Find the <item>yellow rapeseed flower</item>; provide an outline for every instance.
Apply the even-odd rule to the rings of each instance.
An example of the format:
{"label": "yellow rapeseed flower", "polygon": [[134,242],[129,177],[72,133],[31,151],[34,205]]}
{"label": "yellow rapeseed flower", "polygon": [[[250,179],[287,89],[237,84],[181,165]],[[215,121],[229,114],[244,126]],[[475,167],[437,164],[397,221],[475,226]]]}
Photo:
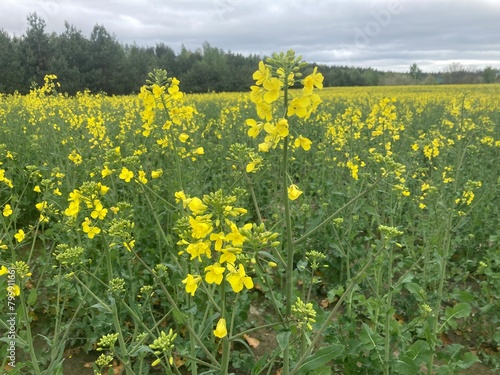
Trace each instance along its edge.
{"label": "yellow rapeseed flower", "polygon": [[218,322],[216,328],[213,332],[215,337],[221,338],[225,337],[227,334],[226,321],[224,318],[220,318]]}
{"label": "yellow rapeseed flower", "polygon": [[151,172],[151,177],[154,179],[161,177],[163,173],[163,170],[162,169],[158,169]]}
{"label": "yellow rapeseed flower", "polygon": [[25,232],[21,229],[19,229],[17,233],[14,236],[18,243],[22,242],[25,238]]}
{"label": "yellow rapeseed flower", "polygon": [[260,60],[259,65],[259,69],[253,73],[252,78],[257,81],[256,82],[257,85],[261,85],[266,81],[268,80],[271,75],[271,72],[269,68],[265,66],[264,62]]}
{"label": "yellow rapeseed flower", "polygon": [[251,277],[247,276],[243,265],[240,263],[237,270],[232,264],[228,264],[228,269],[231,273],[225,278],[230,284],[232,288],[235,293],[239,293],[244,287],[250,289],[254,287],[253,281]]}
{"label": "yellow rapeseed flower", "polygon": [[293,184],[288,187],[288,198],[293,201],[294,200],[296,200],[302,193],[302,192],[298,187],[297,185]]}
{"label": "yellow rapeseed flower", "polygon": [[8,293],[12,293],[13,296],[16,297],[20,295],[20,289],[18,285],[17,284],[13,284],[15,285],[9,286],[7,288]]}
{"label": "yellow rapeseed flower", "polygon": [[186,285],[185,288],[186,292],[194,296],[195,293],[198,287],[198,285],[201,281],[202,280],[200,276],[188,274],[186,278],[181,282]]}
{"label": "yellow rapeseed flower", "polygon": [[86,233],[89,239],[93,239],[95,236],[101,232],[101,229],[93,225],[91,221],[87,216],[82,224],[82,228],[84,233]]}
{"label": "yellow rapeseed flower", "polygon": [[223,268],[219,263],[215,263],[212,265],[208,266],[204,269],[206,273],[205,276],[205,280],[208,284],[212,284],[214,283],[218,285],[220,285],[223,279],[223,274],[225,270],[224,266]]}
{"label": "yellow rapeseed flower", "polygon": [[123,167],[121,172],[119,176],[119,178],[123,180],[128,183],[128,181],[129,183],[134,176],[134,173],[126,168],[127,167]]}
{"label": "yellow rapeseed flower", "polygon": [[147,184],[148,180],[147,180],[145,171],[141,170],[138,173],[138,180],[143,184]]}
{"label": "yellow rapeseed flower", "polygon": [[205,212],[208,207],[201,201],[201,199],[195,197],[191,199],[188,205],[189,209],[196,215],[201,215]]}
{"label": "yellow rapeseed flower", "polygon": [[94,209],[91,213],[91,217],[94,219],[98,219],[103,220],[105,217],[108,211],[107,209],[103,207],[102,203],[98,200],[94,200]]}
{"label": "yellow rapeseed flower", "polygon": [[3,212],[2,212],[4,217],[9,217],[13,212],[12,208],[11,208],[10,204],[6,204],[4,207]]}
{"label": "yellow rapeseed flower", "polygon": [[294,144],[296,148],[297,147],[302,147],[305,151],[309,151],[311,148],[312,141],[305,137],[304,137],[301,135],[299,135],[295,140]]}

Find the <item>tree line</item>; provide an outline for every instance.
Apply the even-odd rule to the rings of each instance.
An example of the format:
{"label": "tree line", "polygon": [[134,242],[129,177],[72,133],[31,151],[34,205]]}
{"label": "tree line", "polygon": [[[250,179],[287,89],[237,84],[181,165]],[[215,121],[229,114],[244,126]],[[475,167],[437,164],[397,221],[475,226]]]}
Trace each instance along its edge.
{"label": "tree line", "polygon": [[[181,80],[183,91],[195,93],[217,91],[246,91],[253,84],[252,75],[262,57],[255,54],[246,56],[217,48],[206,42],[198,50],[190,51],[183,46],[178,54],[164,43],[157,43],[154,47],[122,44],[101,25],[95,25],[88,39],[80,30],[66,22],[65,31],[59,34],[46,32],[46,22],[35,13],[27,16],[28,28],[21,37],[12,36],[2,29],[0,33],[0,92],[7,93],[19,92],[26,94],[33,85],[42,84],[45,74],[56,74],[63,90],[71,95],[86,89],[91,91],[119,95],[137,92],[144,83],[149,72],[156,68],[168,70],[169,76],[174,76]],[[441,73],[423,73],[416,64],[412,65],[407,73],[384,72],[369,68],[362,68],[343,66],[332,66],[311,64],[306,68],[305,75],[316,65],[324,76],[324,86],[364,86],[427,83],[466,83],[493,82],[498,79],[498,72],[490,66],[483,71],[472,71],[456,66],[449,71]]]}

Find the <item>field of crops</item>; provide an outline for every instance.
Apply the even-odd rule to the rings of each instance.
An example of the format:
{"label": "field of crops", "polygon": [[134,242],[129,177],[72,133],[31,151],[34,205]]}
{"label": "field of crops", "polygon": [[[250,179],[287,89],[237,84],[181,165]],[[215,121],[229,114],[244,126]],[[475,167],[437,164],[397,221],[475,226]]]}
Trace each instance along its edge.
{"label": "field of crops", "polygon": [[[500,270],[500,85],[322,88],[322,75],[315,71],[304,78],[297,74],[299,64],[288,55],[256,68],[255,85],[248,93],[183,95],[182,83],[157,71],[138,96],[113,97],[85,92],[67,98],[53,76],[48,76],[43,87],[33,89],[29,95],[0,95],[0,282],[2,367],[13,374],[60,374],[69,348],[98,352],[92,367],[95,374],[113,373],[236,374],[454,374],[478,361],[498,370]],[[296,79],[300,88],[288,87]]]}

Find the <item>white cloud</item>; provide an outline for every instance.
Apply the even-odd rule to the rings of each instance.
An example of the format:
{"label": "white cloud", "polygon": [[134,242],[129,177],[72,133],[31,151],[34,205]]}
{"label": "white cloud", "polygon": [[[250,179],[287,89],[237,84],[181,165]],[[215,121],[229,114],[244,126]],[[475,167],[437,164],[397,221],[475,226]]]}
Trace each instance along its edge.
{"label": "white cloud", "polygon": [[452,60],[480,68],[486,65],[500,67],[500,41],[497,24],[500,17],[500,2],[495,0],[477,0],[473,2],[462,0],[336,0],[174,0],[170,1],[154,0],[3,0],[0,4],[0,24],[3,29],[18,36],[24,33],[27,25],[26,16],[31,12],[36,12],[47,22],[47,32],[63,32],[65,20],[89,36],[94,25],[101,24],[122,42],[153,46],[161,41],[178,51],[182,44],[191,49],[199,48],[205,40],[216,47],[241,53],[269,54],[293,48],[308,61],[339,65],[372,66],[379,69],[406,71],[414,61],[424,69],[441,70]]}

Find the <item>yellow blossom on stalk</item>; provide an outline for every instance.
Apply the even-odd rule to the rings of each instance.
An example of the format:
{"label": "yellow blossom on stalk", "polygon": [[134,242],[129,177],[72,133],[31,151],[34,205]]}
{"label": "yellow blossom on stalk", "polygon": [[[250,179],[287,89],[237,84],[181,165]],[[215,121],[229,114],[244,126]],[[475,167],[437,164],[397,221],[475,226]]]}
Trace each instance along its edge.
{"label": "yellow blossom on stalk", "polygon": [[215,336],[219,338],[224,338],[227,334],[226,321],[224,318],[220,318],[218,322],[215,330],[213,331],[214,335]]}
{"label": "yellow blossom on stalk", "polygon": [[2,244],[2,240],[0,238],[0,250],[7,250],[8,248],[9,247],[5,244]]}
{"label": "yellow blossom on stalk", "polygon": [[191,200],[192,199],[188,199],[185,194],[184,191],[179,191],[174,193],[174,195],[176,199],[176,203],[182,202],[183,204],[183,208],[186,208]]}
{"label": "yellow blossom on stalk", "polygon": [[201,201],[201,199],[195,197],[191,199],[188,205],[189,209],[196,215],[201,215],[205,212],[208,207]]}
{"label": "yellow blossom on stalk", "polygon": [[39,185],[36,185],[33,190],[34,191],[38,193],[41,193],[41,190]]}
{"label": "yellow blossom on stalk", "polygon": [[235,293],[239,293],[244,287],[250,289],[254,287],[253,281],[251,277],[247,276],[243,265],[239,263],[238,270],[231,264],[229,262],[227,266],[230,274],[226,276],[226,279]]}
{"label": "yellow blossom on stalk", "polygon": [[22,242],[25,238],[25,232],[21,229],[19,229],[17,233],[14,236],[18,243]]}
{"label": "yellow blossom on stalk", "polygon": [[231,229],[231,233],[227,234],[225,238],[227,242],[228,241],[232,241],[233,246],[238,247],[243,245],[243,243],[246,239],[246,237],[241,234],[236,225],[237,224],[231,223],[230,225]]}
{"label": "yellow blossom on stalk", "polygon": [[82,163],[83,161],[82,156],[78,154],[79,153],[75,150],[72,150],[72,151],[68,157],[74,164],[78,165]]}
{"label": "yellow blossom on stalk", "polygon": [[306,151],[309,151],[311,148],[312,141],[307,138],[306,138],[301,135],[299,135],[295,140],[294,144],[296,148],[301,147]]}
{"label": "yellow blossom on stalk", "polygon": [[177,100],[178,100],[182,99],[183,95],[182,91],[181,93],[178,85],[171,84],[173,85],[169,87],[167,91],[171,95],[172,99]]}
{"label": "yellow blossom on stalk", "polygon": [[67,216],[77,216],[78,212],[79,214],[80,206],[80,202],[78,201],[72,201],[63,213]]}
{"label": "yellow blossom on stalk", "polygon": [[272,118],[272,109],[271,105],[264,102],[257,102],[256,105],[257,114],[261,119],[265,119],[266,121],[270,121]]}
{"label": "yellow blossom on stalk", "polygon": [[86,233],[89,239],[93,239],[95,236],[101,232],[101,229],[93,225],[91,221],[87,216],[82,224],[82,228],[84,233]]}
{"label": "yellow blossom on stalk", "polygon": [[163,170],[162,169],[159,169],[152,171],[151,176],[154,180],[155,179],[161,177],[163,173]]}
{"label": "yellow blossom on stalk", "polygon": [[196,239],[202,239],[212,232],[213,228],[210,220],[202,217],[198,216],[194,219],[191,215],[189,218],[189,224],[191,225],[192,231],[192,237]]}
{"label": "yellow blossom on stalk", "polygon": [[220,285],[223,279],[223,274],[225,270],[224,266],[223,268],[219,263],[215,263],[212,265],[208,266],[204,269],[206,273],[205,276],[205,280],[208,284],[212,284],[214,283],[218,285]]}
{"label": "yellow blossom on stalk", "polygon": [[121,172],[119,176],[119,178],[123,180],[128,183],[128,181],[129,183],[134,176],[134,173],[126,168],[127,167],[123,167]]}
{"label": "yellow blossom on stalk", "polygon": [[309,96],[303,96],[301,97],[292,99],[288,107],[287,114],[287,116],[297,115],[297,117],[302,118],[306,117],[308,113],[308,108],[311,104],[311,100]]}
{"label": "yellow blossom on stalk", "polygon": [[195,293],[198,287],[198,285],[202,280],[201,276],[188,274],[186,278],[181,282],[186,285],[185,288],[186,292],[194,296]]}
{"label": "yellow blossom on stalk", "polygon": [[141,170],[138,173],[138,180],[143,184],[147,184],[148,180],[147,180],[145,171]]}
{"label": "yellow blossom on stalk", "polygon": [[205,255],[209,258],[211,258],[210,241],[203,241],[205,242],[199,241],[201,242],[190,243],[186,249],[186,252],[191,255],[190,261],[196,258],[201,262],[201,255]]}
{"label": "yellow blossom on stalk", "polygon": [[157,84],[153,84],[152,88],[152,92],[155,99],[160,99],[165,89]]}
{"label": "yellow blossom on stalk", "polygon": [[48,205],[47,201],[43,201],[38,203],[34,206],[38,209],[36,210],[42,211],[46,209]]}
{"label": "yellow blossom on stalk", "polygon": [[255,138],[258,136],[264,125],[262,123],[258,123],[253,119],[247,119],[245,123],[250,127],[247,132],[248,136]]}
{"label": "yellow blossom on stalk", "polygon": [[204,155],[204,148],[202,147],[197,147],[199,148],[195,149],[193,153],[197,155]]}
{"label": "yellow blossom on stalk", "polygon": [[109,168],[106,164],[101,172],[102,177],[104,178],[112,174],[113,172],[113,170],[109,169]]}
{"label": "yellow blossom on stalk", "polygon": [[255,171],[258,164],[260,164],[260,161],[253,161],[247,164],[245,169],[247,173],[251,173]]}
{"label": "yellow blossom on stalk", "polygon": [[293,184],[288,187],[288,198],[293,201],[294,200],[296,200],[302,193],[302,191],[294,184]]}
{"label": "yellow blossom on stalk", "polygon": [[128,242],[123,242],[123,246],[130,252],[134,248],[135,244],[135,240],[132,240]]}
{"label": "yellow blossom on stalk", "polygon": [[279,120],[278,121],[276,125],[275,130],[278,135],[283,138],[287,136],[288,136],[289,132],[288,123],[287,119],[283,118]]}
{"label": "yellow blossom on stalk", "polygon": [[183,143],[187,142],[187,141],[189,137],[189,135],[185,133],[181,133],[179,136],[179,140]]}
{"label": "yellow blossom on stalk", "polygon": [[210,236],[210,240],[214,242],[215,242],[215,250],[218,251],[222,249],[223,241],[225,240],[225,236],[223,232],[219,232],[221,233],[212,233]]}
{"label": "yellow blossom on stalk", "polygon": [[355,164],[352,160],[348,160],[346,164],[346,166],[350,169],[352,177],[356,180],[360,179],[359,178],[358,174],[359,170],[359,165]]}
{"label": "yellow blossom on stalk", "polygon": [[10,217],[8,216],[12,215],[13,211],[10,204],[6,204],[3,209],[2,213],[4,217]]}
{"label": "yellow blossom on stalk", "polygon": [[8,273],[8,271],[7,267],[3,266],[1,266],[0,269],[0,276],[2,276]]}
{"label": "yellow blossom on stalk", "polygon": [[234,248],[226,248],[220,249],[221,254],[219,259],[219,263],[221,264],[225,263],[234,264],[236,261],[236,254],[242,253],[241,252],[241,248],[236,248],[232,247]]}
{"label": "yellow blossom on stalk", "polygon": [[270,148],[273,144],[272,142],[263,142],[258,145],[258,148],[259,152],[268,152]]}
{"label": "yellow blossom on stalk", "polygon": [[257,85],[262,85],[265,81],[269,79],[271,75],[271,72],[269,68],[265,66],[264,62],[260,60],[259,65],[259,69],[253,73],[252,78],[257,81],[256,82]]}
{"label": "yellow blossom on stalk", "polygon": [[269,104],[275,101],[279,98],[281,89],[282,85],[283,87],[283,82],[277,78],[273,77],[263,82],[263,87],[265,90],[263,97],[264,102],[268,103]]}
{"label": "yellow blossom on stalk", "polygon": [[98,200],[94,200],[93,205],[94,203],[94,209],[91,213],[91,217],[94,219],[98,219],[103,220],[105,217],[108,211],[107,209],[103,207],[102,203]]}
{"label": "yellow blossom on stalk", "polygon": [[17,284],[13,284],[15,285],[9,286],[8,285],[7,290],[10,294],[11,292],[13,296],[16,297],[20,295],[20,289],[18,285]]}
{"label": "yellow blossom on stalk", "polygon": [[166,148],[168,145],[169,141],[167,136],[164,136],[166,137],[157,140],[156,143],[162,147],[162,148]]}
{"label": "yellow blossom on stalk", "polygon": [[108,192],[110,188],[107,186],[101,184],[103,183],[99,182],[97,185],[97,186],[99,190],[99,194],[104,195]]}
{"label": "yellow blossom on stalk", "polygon": [[304,89],[303,88],[304,93],[308,94],[312,92],[314,87],[321,89],[323,88],[323,83],[324,77],[321,73],[317,73],[317,67],[315,67],[312,73],[306,77],[305,77],[303,81]]}

